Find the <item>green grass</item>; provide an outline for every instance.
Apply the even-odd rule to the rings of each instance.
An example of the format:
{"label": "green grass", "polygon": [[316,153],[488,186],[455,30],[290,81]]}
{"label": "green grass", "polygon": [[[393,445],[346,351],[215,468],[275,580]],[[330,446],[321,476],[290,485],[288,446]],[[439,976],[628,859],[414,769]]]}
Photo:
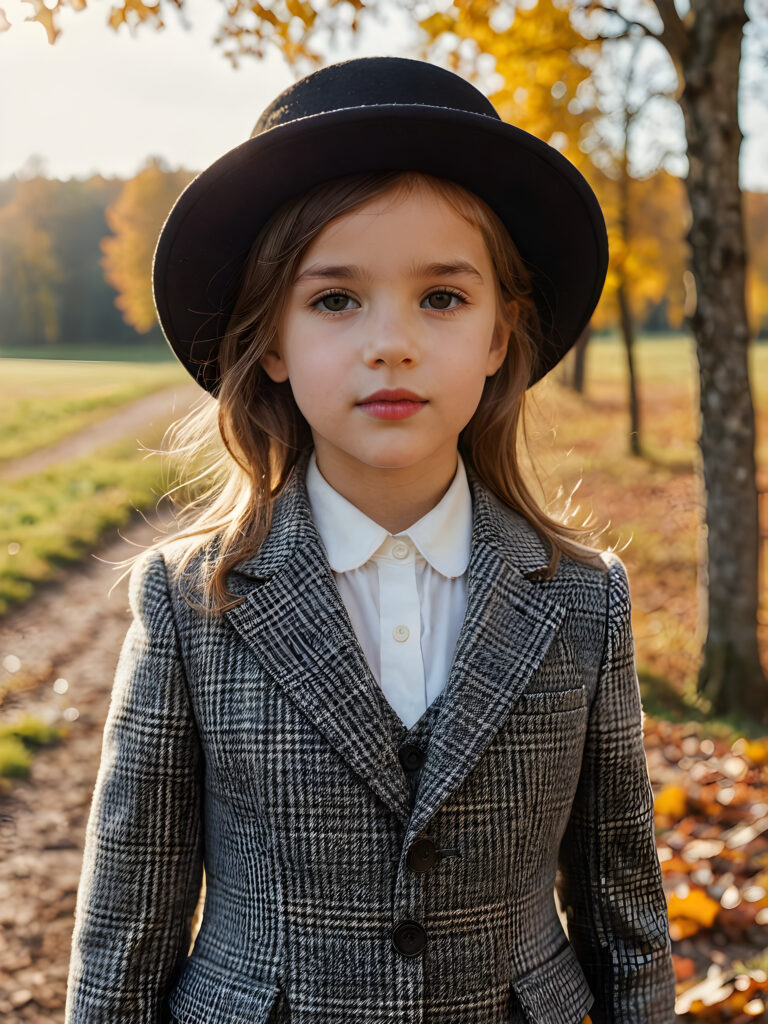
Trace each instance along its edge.
{"label": "green grass", "polygon": [[0,735],[0,778],[12,776],[24,776],[28,774],[32,759],[32,754],[21,740],[13,735]]}
{"label": "green grass", "polygon": [[0,378],[3,384],[4,399],[0,409],[0,464],[23,456],[60,440],[107,416],[118,408],[145,395],[178,384],[185,384],[190,379],[179,363],[157,364],[81,362],[74,361],[5,359],[0,359]]}
{"label": "green grass", "polygon": [[0,778],[12,776],[24,776],[28,774],[35,748],[47,745],[61,738],[61,729],[51,726],[26,713],[22,718],[13,723],[0,725]]}
{"label": "green grass", "polygon": [[75,361],[95,361],[145,363],[176,362],[176,358],[166,342],[155,343],[110,345],[84,344],[60,345],[45,347],[0,346],[0,358],[36,360]]}
{"label": "green grass", "polygon": [[[168,468],[166,460],[138,451],[136,442],[127,440],[102,449],[81,459],[54,467],[40,474],[3,485],[3,515],[0,524],[0,615],[31,597],[39,585],[55,576],[60,567],[79,560],[94,548],[106,530],[126,524],[135,510],[150,507],[165,490]],[[148,446],[159,445],[158,435],[143,439]]]}

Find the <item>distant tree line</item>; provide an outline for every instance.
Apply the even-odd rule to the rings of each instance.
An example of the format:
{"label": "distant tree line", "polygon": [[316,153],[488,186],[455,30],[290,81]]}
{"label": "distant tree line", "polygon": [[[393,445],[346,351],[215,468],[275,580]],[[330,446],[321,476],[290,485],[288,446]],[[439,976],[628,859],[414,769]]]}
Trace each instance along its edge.
{"label": "distant tree line", "polygon": [[[0,347],[26,348],[76,344],[120,344],[161,342],[163,337],[155,317],[138,324],[121,304],[121,288],[110,281],[110,261],[104,251],[104,242],[115,237],[109,221],[130,183],[118,177],[106,178],[96,174],[87,180],[60,180],[39,176],[20,180],[14,176],[0,181]],[[151,250],[148,261],[140,262],[135,271],[147,289],[151,267]],[[152,246],[162,223],[160,218],[153,239],[146,237],[147,250]],[[167,173],[168,179],[178,178],[178,173]],[[166,175],[153,161],[158,173]]]}
{"label": "distant tree line", "polygon": [[[151,262],[157,235],[172,204],[196,172],[170,169],[152,156],[132,179],[93,177],[85,180],[36,177],[0,179],[0,347],[37,347],[76,344],[114,344],[162,342],[162,334],[156,320],[151,293]],[[623,256],[621,267],[633,266],[632,296],[637,325],[642,331],[662,333],[681,326],[685,299],[686,270],[685,235],[686,204],[681,181],[660,170],[645,180],[632,180],[630,257],[621,252],[623,242],[611,230],[613,254]],[[768,333],[768,193],[748,193],[744,196],[750,256],[750,303],[754,333]],[[592,324],[597,330],[619,326],[621,312],[620,278],[612,274]],[[611,227],[615,185],[607,179],[596,183]]]}

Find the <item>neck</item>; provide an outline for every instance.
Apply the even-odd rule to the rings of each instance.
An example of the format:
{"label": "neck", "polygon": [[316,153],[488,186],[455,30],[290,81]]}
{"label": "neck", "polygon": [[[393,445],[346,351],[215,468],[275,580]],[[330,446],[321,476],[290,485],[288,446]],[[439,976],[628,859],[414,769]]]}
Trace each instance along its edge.
{"label": "neck", "polygon": [[428,462],[400,468],[380,468],[357,462],[353,473],[342,460],[323,452],[315,452],[318,469],[329,484],[339,493],[372,520],[393,534],[406,530],[438,504],[452,483],[457,467],[457,451],[455,445],[452,450]]}

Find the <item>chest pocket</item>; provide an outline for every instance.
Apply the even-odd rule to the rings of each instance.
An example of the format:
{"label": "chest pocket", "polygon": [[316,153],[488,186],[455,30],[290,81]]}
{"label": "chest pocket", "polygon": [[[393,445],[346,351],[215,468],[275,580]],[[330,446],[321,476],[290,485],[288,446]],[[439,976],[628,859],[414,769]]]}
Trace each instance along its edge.
{"label": "chest pocket", "polygon": [[280,993],[279,987],[270,983],[244,978],[193,956],[188,959],[176,984],[168,998],[168,1005],[175,1020],[180,1024],[211,1024],[214,1020],[230,1024],[265,1024],[273,1019],[271,1011]]}
{"label": "chest pocket", "polygon": [[574,711],[587,707],[587,694],[584,686],[566,689],[541,692],[523,691],[515,701],[512,710],[512,714],[551,714],[559,712]]}

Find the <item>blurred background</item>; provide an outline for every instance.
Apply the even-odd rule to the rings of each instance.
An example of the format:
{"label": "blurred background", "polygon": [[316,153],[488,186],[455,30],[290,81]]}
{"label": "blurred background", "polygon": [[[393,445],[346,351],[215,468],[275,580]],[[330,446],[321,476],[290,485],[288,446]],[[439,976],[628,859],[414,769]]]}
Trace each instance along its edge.
{"label": "blurred background", "polygon": [[563,518],[604,526],[601,545],[616,544],[629,571],[637,665],[645,712],[643,728],[655,803],[657,841],[668,902],[681,1021],[768,1021],[768,498],[768,0],[423,0],[289,0],[217,3],[210,0],[0,0],[0,759],[0,1014],[10,1021],[62,1022],[77,880],[115,663],[128,621],[124,581],[108,595],[121,561],[155,539],[169,522],[168,502],[160,500],[178,470],[155,453],[168,426],[203,395],[170,353],[155,318],[150,265],[159,229],[179,193],[200,170],[248,137],[262,108],[295,79],[326,63],[375,53],[417,57],[449,67],[477,84],[505,119],[547,140],[578,166],[597,193],[609,227],[611,262],[603,298],[575,350],[531,391],[530,441],[542,501]]}

